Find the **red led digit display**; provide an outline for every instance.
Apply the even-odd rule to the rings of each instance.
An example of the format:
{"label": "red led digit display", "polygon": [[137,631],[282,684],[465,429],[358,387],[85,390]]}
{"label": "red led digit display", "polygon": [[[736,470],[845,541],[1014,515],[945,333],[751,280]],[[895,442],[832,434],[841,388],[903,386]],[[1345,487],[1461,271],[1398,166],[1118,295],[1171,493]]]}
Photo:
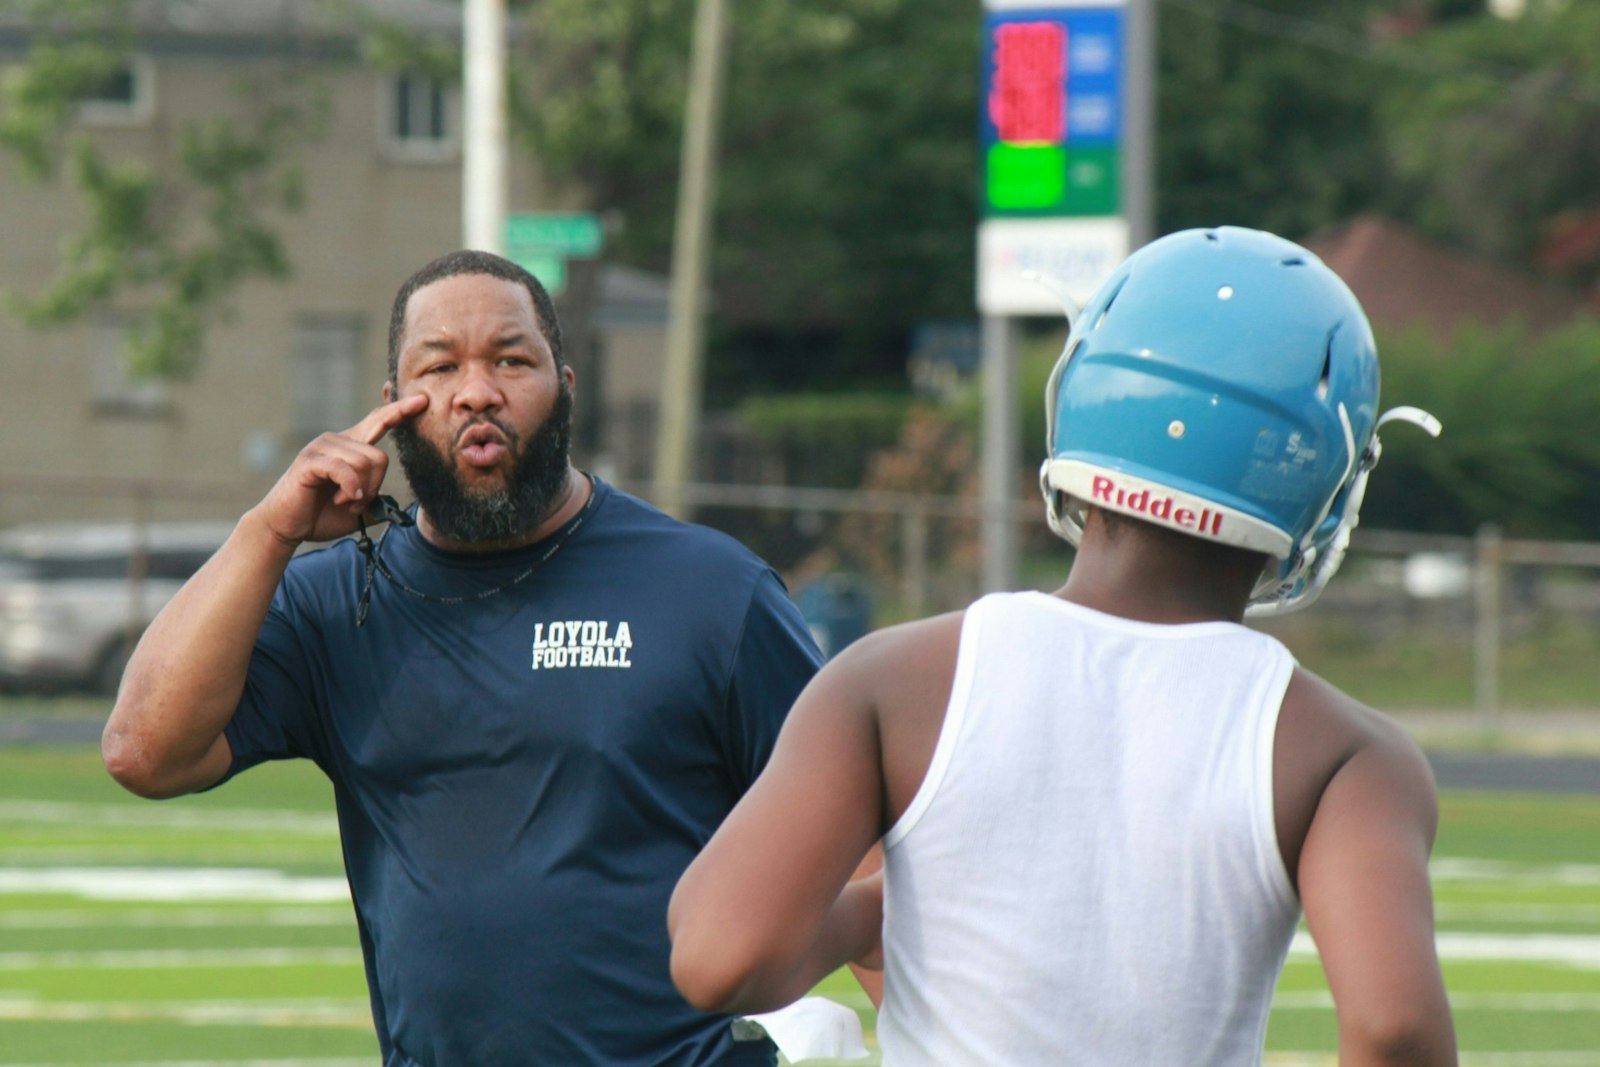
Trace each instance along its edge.
{"label": "red led digit display", "polygon": [[1067,29],[1061,22],[1014,22],[998,26],[994,35],[994,70],[988,96],[988,111],[1001,142],[1012,144],[1059,144],[1065,137],[1066,95],[1064,90],[1067,58]]}
{"label": "red led digit display", "polygon": [[1051,218],[1115,216],[1120,210],[1121,182],[1123,12],[1119,0],[1107,0],[1104,7],[1081,3],[1053,9],[1046,0],[985,0],[980,106],[982,208],[986,217]]}

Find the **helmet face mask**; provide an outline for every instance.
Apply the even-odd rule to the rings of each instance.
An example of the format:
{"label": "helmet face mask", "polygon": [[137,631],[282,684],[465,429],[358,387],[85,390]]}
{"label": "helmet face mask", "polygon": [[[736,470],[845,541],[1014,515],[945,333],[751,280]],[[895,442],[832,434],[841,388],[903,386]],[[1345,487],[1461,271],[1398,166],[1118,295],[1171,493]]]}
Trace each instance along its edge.
{"label": "helmet face mask", "polygon": [[[1207,540],[1264,553],[1269,560],[1251,600],[1252,614],[1287,611],[1311,602],[1337,570],[1358,514],[1367,476],[1377,459],[1378,359],[1369,324],[1357,301],[1338,277],[1305,248],[1260,231],[1227,227],[1179,232],[1151,243],[1126,260],[1079,313],[1046,389],[1048,456],[1040,472],[1051,530],[1076,545],[1082,535],[1082,506],[1092,504]],[[1437,432],[1437,422],[1413,408],[1392,414]]]}

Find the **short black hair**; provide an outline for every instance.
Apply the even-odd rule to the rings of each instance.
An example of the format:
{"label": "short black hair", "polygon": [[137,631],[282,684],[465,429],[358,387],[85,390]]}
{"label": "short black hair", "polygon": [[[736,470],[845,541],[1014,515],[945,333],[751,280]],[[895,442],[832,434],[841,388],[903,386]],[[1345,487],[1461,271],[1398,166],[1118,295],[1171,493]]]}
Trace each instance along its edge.
{"label": "short black hair", "polygon": [[395,382],[407,307],[411,296],[419,289],[433,282],[459,275],[482,274],[522,285],[532,297],[541,332],[549,345],[558,369],[564,365],[561,329],[550,294],[534,275],[511,260],[481,250],[459,250],[438,257],[416,271],[400,286],[392,307],[388,336],[388,374],[390,382]]}

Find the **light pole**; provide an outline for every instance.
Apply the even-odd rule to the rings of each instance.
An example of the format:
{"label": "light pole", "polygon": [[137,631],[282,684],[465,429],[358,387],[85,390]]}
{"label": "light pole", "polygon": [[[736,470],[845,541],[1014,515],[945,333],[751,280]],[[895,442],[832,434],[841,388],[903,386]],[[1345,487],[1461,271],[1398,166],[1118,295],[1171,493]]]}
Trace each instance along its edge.
{"label": "light pole", "polygon": [[463,70],[464,74],[462,216],[463,247],[498,253],[503,251],[507,191],[506,152],[506,25],[504,0],[465,0],[463,11]]}

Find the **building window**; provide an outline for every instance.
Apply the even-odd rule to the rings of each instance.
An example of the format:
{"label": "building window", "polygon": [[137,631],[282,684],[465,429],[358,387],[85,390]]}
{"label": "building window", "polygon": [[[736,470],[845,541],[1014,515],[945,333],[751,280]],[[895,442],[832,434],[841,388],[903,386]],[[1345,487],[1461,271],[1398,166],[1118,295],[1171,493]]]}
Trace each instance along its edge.
{"label": "building window", "polygon": [[358,409],[361,329],[359,318],[351,316],[307,316],[296,324],[290,388],[292,429],[297,447],[326,431],[341,431],[350,427],[361,413]]}
{"label": "building window", "polygon": [[83,94],[79,104],[79,113],[84,122],[95,125],[129,125],[147,122],[154,115],[155,93],[154,65],[147,57],[134,55],[92,89]]}
{"label": "building window", "polygon": [[452,111],[456,94],[443,83],[427,75],[415,72],[396,74],[388,80],[385,113],[385,143],[396,154],[427,158],[453,155],[456,141]]}
{"label": "building window", "polygon": [[172,411],[169,382],[158,378],[135,378],[128,370],[126,355],[126,335],[130,320],[119,316],[107,316],[98,320],[91,328],[91,382],[94,410],[103,415],[154,418],[166,417]]}

